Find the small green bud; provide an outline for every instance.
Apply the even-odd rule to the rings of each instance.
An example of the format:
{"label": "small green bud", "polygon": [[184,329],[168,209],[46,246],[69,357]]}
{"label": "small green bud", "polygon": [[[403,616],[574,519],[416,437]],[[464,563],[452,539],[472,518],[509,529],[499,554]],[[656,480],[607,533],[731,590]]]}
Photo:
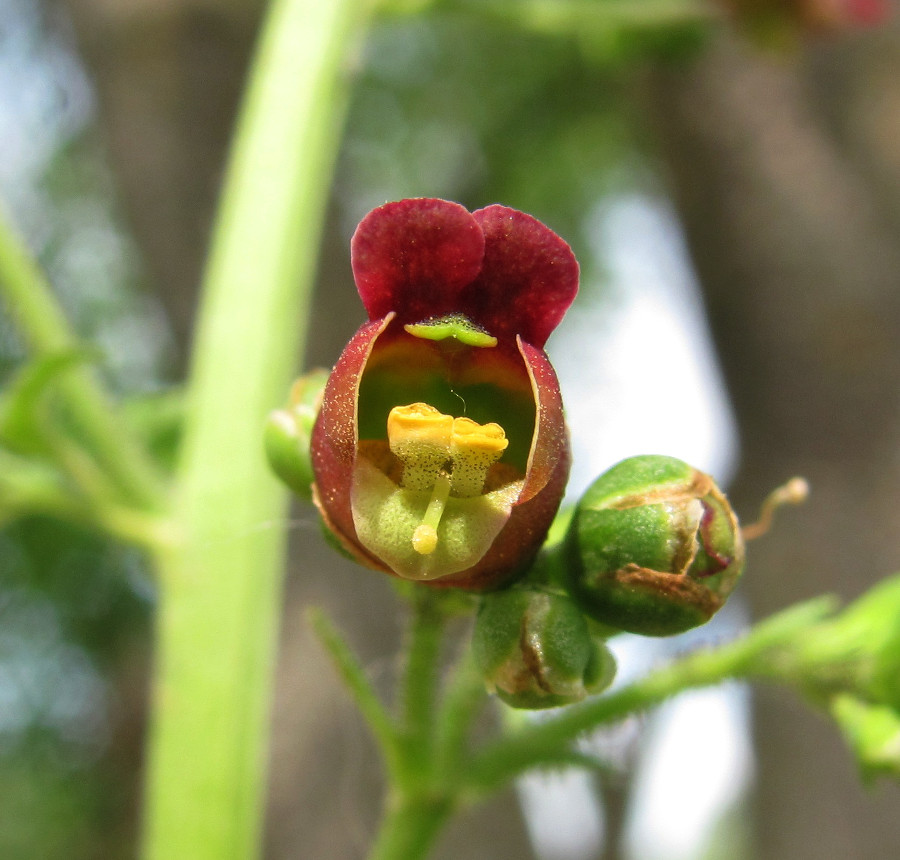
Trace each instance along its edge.
{"label": "small green bud", "polygon": [[626,459],[600,476],[581,498],[566,539],[568,589],[586,614],[599,621],[630,632],[658,636],[677,634],[708,621],[723,604],[737,583],[744,565],[744,545],[736,517],[724,495],[709,476],[673,457],[649,455]]}
{"label": "small green bud", "polygon": [[264,431],[264,444],[268,463],[277,476],[296,494],[307,501],[311,500],[311,487],[314,480],[310,454],[310,439],[313,425],[319,410],[323,391],[329,372],[318,368],[297,379],[292,386],[288,406],[272,412],[268,417]]}
{"label": "small green bud", "polygon": [[477,666],[484,676],[488,687],[507,704],[515,708],[542,709],[573,703],[608,687],[615,674],[615,661],[604,642],[590,633],[586,619],[567,596],[542,591],[514,589],[489,594],[484,597],[477,617],[473,637],[473,651]]}

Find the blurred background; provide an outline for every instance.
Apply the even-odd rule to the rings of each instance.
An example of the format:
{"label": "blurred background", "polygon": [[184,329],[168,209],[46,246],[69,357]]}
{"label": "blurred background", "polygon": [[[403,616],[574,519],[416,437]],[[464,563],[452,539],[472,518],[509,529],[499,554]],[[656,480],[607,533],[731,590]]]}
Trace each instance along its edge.
{"label": "blurred background", "polygon": [[[308,352],[297,364],[330,366],[364,317],[349,271],[348,240],[359,218],[375,205],[408,196],[441,196],[475,208],[497,201],[533,213],[571,242],[582,264],[582,294],[547,348],[561,376],[575,448],[574,494],[620,458],[637,453],[673,453],[718,476],[748,521],[770,489],[795,473],[808,477],[814,493],[805,508],[785,513],[772,534],[753,546],[740,598],[707,629],[666,642],[623,638],[616,646],[626,679],[695,642],[732,636],[751,619],[824,591],[850,598],[900,566],[900,32],[896,17],[878,28],[809,35],[789,21],[760,37],[711,10],[715,21],[620,29],[598,20],[573,32],[519,26],[507,3],[443,3],[427,15],[382,17],[352,64],[354,95],[331,201]],[[134,411],[166,408],[186,370],[197,291],[228,140],[264,3],[258,0],[0,0],[0,198],[48,272],[80,334],[103,349],[105,372]],[[681,697],[653,716],[589,740],[614,766],[604,780],[569,773],[531,779],[456,824],[441,843],[439,858],[695,860],[889,858],[900,843],[897,786],[863,790],[836,730],[783,690],[734,688]],[[56,522],[30,518],[0,530],[0,857],[81,860],[135,856],[154,597],[140,554]],[[379,683],[390,683],[403,620],[387,579],[347,564],[324,547],[312,509],[297,506],[290,522],[293,553],[304,560],[304,577],[287,572],[273,731],[265,857],[343,860],[363,856],[382,802],[378,763],[368,736],[302,621],[302,608],[314,602],[334,615]],[[0,382],[23,356],[14,331],[0,312]],[[171,458],[176,436],[160,437],[160,455]]]}

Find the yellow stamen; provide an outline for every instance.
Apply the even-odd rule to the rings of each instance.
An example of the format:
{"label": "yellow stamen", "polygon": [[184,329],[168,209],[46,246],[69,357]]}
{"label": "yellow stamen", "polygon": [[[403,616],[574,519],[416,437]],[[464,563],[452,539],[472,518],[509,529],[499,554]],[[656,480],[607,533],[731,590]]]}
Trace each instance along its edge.
{"label": "yellow stamen", "polygon": [[503,428],[495,423],[480,424],[466,417],[454,418],[422,402],[392,408],[387,423],[389,449],[403,462],[402,486],[406,490],[431,491],[431,496],[421,523],[415,530],[411,539],[414,550],[422,556],[435,552],[439,539],[438,528],[451,491],[455,497],[470,498],[482,494],[488,470],[502,455],[509,444]]}
{"label": "yellow stamen", "polygon": [[442,468],[449,458],[453,418],[424,403],[415,403],[410,405],[394,407],[389,414],[387,424],[389,448],[405,464],[401,483],[404,488],[415,490],[430,490],[435,484]]}
{"label": "yellow stamen", "polygon": [[495,423],[480,425],[468,418],[463,417],[454,419],[450,453],[452,461],[452,488],[455,494],[461,497],[470,497],[480,495],[483,489],[488,469],[501,457],[508,444],[503,428]]}

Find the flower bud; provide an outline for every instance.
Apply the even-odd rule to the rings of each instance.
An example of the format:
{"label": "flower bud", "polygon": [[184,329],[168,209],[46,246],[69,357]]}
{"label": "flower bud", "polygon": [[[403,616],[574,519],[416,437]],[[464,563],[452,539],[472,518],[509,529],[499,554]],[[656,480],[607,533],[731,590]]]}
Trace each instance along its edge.
{"label": "flower bud", "polygon": [[473,635],[473,651],[476,662],[489,688],[507,704],[515,708],[540,709],[574,703],[609,686],[615,674],[615,660],[602,640],[591,635],[587,621],[577,607],[567,596],[541,591],[514,588],[484,596],[477,618]]}
{"label": "flower bud", "polygon": [[672,457],[650,455],[625,459],[598,478],[580,500],[566,539],[566,573],[571,593],[586,614],[598,621],[630,632],[658,636],[676,634],[704,623],[722,606],[739,579],[744,563],[744,546],[736,518],[725,496],[707,475]]}
{"label": "flower bud", "polygon": [[269,466],[282,481],[296,494],[307,501],[311,500],[311,487],[314,480],[310,453],[310,440],[313,426],[320,407],[323,392],[328,376],[328,370],[316,369],[298,378],[292,386],[288,404],[285,408],[273,411],[268,417],[264,431],[264,445]]}

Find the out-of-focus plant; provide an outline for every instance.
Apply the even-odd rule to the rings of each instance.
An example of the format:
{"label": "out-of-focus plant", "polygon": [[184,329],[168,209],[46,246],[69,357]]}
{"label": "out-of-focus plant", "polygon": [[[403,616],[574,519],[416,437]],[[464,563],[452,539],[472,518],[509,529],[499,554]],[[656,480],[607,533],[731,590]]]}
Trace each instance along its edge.
{"label": "out-of-focus plant", "polygon": [[[713,479],[676,460],[648,457],[626,461],[599,478],[545,540],[569,465],[555,376],[540,347],[573,296],[576,267],[564,241],[529,216],[497,205],[471,215],[456,204],[419,200],[379,209],[359,235],[353,264],[371,320],[353,340],[329,382],[319,373],[297,382],[287,406],[269,417],[264,439],[274,471],[300,496],[314,495],[339,546],[367,565],[398,575],[398,591],[411,608],[406,665],[394,709],[381,701],[345,643],[322,613],[310,618],[380,744],[388,778],[384,820],[370,856],[395,860],[425,856],[448,818],[532,768],[560,765],[600,766],[573,745],[581,733],[651,707],[677,692],[731,678],[774,680],[793,687],[833,715],[866,775],[900,775],[900,579],[890,579],[842,611],[828,597],[786,609],[731,643],[685,656],[613,692],[605,692],[616,670],[605,641],[622,629],[663,636],[703,623],[724,603],[744,568],[744,531]],[[182,444],[173,469],[156,457],[154,439],[173,430],[171,415],[160,405],[143,412],[114,403],[95,369],[98,358],[70,329],[45,278],[7,223],[0,223],[0,288],[30,355],[0,397],[0,520],[11,523],[38,513],[73,523],[144,551],[158,577],[157,659],[142,851],[146,858],[249,858],[258,852],[270,680],[284,545],[284,529],[259,530],[259,521],[282,522],[287,496],[267,471],[261,440],[267,414],[284,397],[308,326],[308,298],[333,165],[351,85],[349,59],[374,15],[413,16],[430,7],[448,15],[479,15],[551,37],[565,35],[591,50],[622,33],[640,33],[646,44],[695,44],[722,17],[715,7],[692,0],[605,0],[601,2],[393,2],[274,0],[263,34],[235,142],[204,282],[204,299],[178,433]],[[470,731],[491,690],[515,708],[560,708],[541,723],[509,725],[476,742]],[[462,614],[473,617],[473,643],[444,677],[440,672],[447,621]],[[794,28],[810,27],[817,4],[772,4]],[[460,385],[478,420],[449,409]],[[852,3],[838,23],[878,16]],[[727,6],[744,21],[760,14],[750,3]]]}

